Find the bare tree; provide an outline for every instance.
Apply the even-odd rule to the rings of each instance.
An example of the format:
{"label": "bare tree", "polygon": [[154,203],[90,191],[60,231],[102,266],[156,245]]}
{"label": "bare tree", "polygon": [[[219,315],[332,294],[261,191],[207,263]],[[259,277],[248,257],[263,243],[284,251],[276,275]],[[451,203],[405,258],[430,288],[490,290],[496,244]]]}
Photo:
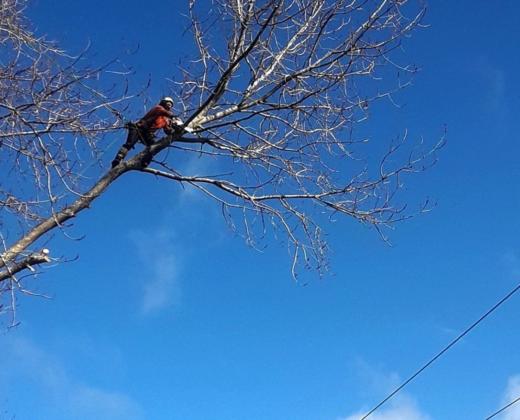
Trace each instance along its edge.
{"label": "bare tree", "polygon": [[[292,257],[292,271],[295,276],[298,263],[321,270],[325,269],[327,247],[320,227],[331,217],[345,215],[373,227],[385,238],[384,228],[410,216],[397,198],[404,174],[423,170],[433,162],[440,143],[428,149],[410,147],[404,154],[403,141],[392,141],[378,157],[362,155],[367,140],[357,138],[355,126],[367,118],[372,102],[390,97],[407,83],[402,77],[414,73],[415,67],[396,64],[402,42],[420,24],[425,7],[417,0],[239,0],[189,1],[189,29],[199,54],[176,72],[170,94],[179,99],[184,125],[194,131],[191,135],[181,130],[166,136],[112,169],[87,170],[98,157],[102,135],[120,124],[114,106],[126,98],[126,92],[110,92],[95,85],[100,75],[107,75],[103,68],[81,70],[81,59],[68,58],[62,51],[25,29],[17,0],[3,0],[0,13],[0,40],[3,50],[0,72],[1,146],[3,173],[10,173],[9,181],[1,180],[2,228],[10,231],[2,237],[4,247],[0,263],[0,280],[11,291],[23,287],[17,275],[32,272],[53,259],[45,245],[52,231],[65,228],[66,222],[91,205],[113,182],[126,173],[138,171],[192,186],[219,204],[228,223],[252,245],[274,231],[278,239],[286,242]],[[175,148],[219,163],[226,174],[217,176],[182,173],[168,160],[168,148]]]}

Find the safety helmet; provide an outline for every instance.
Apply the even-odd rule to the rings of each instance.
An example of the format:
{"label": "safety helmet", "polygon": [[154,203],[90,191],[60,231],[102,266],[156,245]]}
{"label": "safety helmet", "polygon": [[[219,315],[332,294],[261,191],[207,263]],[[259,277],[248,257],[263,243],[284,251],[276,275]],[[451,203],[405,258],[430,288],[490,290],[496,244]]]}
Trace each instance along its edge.
{"label": "safety helmet", "polygon": [[164,97],[161,99],[161,103],[163,103],[170,102],[173,106],[174,102],[173,99],[170,97]]}

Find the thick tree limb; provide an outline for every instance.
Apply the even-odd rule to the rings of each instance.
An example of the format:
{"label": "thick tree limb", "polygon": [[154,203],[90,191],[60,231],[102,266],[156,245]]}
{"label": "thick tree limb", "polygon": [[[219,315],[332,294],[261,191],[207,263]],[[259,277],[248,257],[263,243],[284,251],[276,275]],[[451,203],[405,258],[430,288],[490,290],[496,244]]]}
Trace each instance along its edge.
{"label": "thick tree limb", "polygon": [[34,253],[27,256],[23,259],[11,265],[8,265],[6,270],[0,272],[0,282],[13,277],[17,273],[27,269],[34,271],[33,267],[40,264],[50,262],[49,251],[45,249],[38,253]]}

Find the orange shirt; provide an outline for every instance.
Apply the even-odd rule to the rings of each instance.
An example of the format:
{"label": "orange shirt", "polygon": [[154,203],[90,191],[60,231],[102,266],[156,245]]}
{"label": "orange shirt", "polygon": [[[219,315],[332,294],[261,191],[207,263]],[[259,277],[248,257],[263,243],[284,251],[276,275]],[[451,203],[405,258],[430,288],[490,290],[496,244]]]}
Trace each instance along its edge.
{"label": "orange shirt", "polygon": [[150,109],[146,114],[139,122],[140,126],[148,130],[155,130],[167,127],[170,123],[170,119],[174,118],[174,114],[169,111],[161,105],[157,105]]}

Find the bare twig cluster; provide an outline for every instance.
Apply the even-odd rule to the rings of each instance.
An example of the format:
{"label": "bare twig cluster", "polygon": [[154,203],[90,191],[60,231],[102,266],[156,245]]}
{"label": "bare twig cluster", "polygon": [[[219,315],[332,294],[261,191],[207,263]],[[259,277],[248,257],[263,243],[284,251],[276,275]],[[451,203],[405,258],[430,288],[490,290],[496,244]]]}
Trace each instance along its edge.
{"label": "bare twig cluster", "polygon": [[0,169],[2,176],[0,183],[0,226],[1,232],[0,285],[11,290],[25,290],[16,277],[16,273],[27,270],[33,274],[39,264],[50,261],[50,257],[39,248],[26,248],[21,252],[10,253],[8,244],[26,235],[27,231],[49,218],[53,218],[66,201],[80,196],[85,187],[85,173],[88,167],[96,163],[100,152],[100,141],[105,133],[119,126],[120,122],[115,106],[127,98],[124,85],[119,85],[117,89],[109,85],[110,81],[106,80],[100,83],[99,78],[112,63],[103,67],[93,68],[84,65],[84,53],[74,57],[67,56],[56,44],[34,34],[30,29],[24,17],[25,0],[1,0],[0,5]]}
{"label": "bare twig cluster", "polygon": [[[211,178],[180,175],[163,160],[162,170],[147,168],[147,172],[191,184],[220,203],[227,218],[252,244],[270,225],[283,231],[293,257],[293,275],[298,261],[324,269],[326,247],[320,227],[323,217],[343,214],[372,226],[384,237],[383,228],[410,216],[395,200],[404,173],[420,171],[432,163],[439,144],[428,150],[416,148],[403,157],[402,150],[405,138],[389,146],[379,159],[360,160],[361,144],[351,134],[355,125],[366,119],[372,102],[382,98],[390,98],[393,91],[401,89],[403,84],[381,90],[378,80],[388,67],[403,74],[414,73],[415,67],[398,65],[391,60],[392,53],[420,22],[425,9],[420,3],[405,1],[329,0],[261,1],[236,0],[213,1],[212,13],[202,10],[203,22],[197,16],[198,0],[190,1],[190,19],[199,57],[183,70],[184,78],[179,83],[179,96],[183,98],[189,122],[200,134],[199,141],[206,146],[201,152],[212,159],[224,159],[230,172],[226,177]],[[224,44],[207,28],[216,26],[227,36]]]}

